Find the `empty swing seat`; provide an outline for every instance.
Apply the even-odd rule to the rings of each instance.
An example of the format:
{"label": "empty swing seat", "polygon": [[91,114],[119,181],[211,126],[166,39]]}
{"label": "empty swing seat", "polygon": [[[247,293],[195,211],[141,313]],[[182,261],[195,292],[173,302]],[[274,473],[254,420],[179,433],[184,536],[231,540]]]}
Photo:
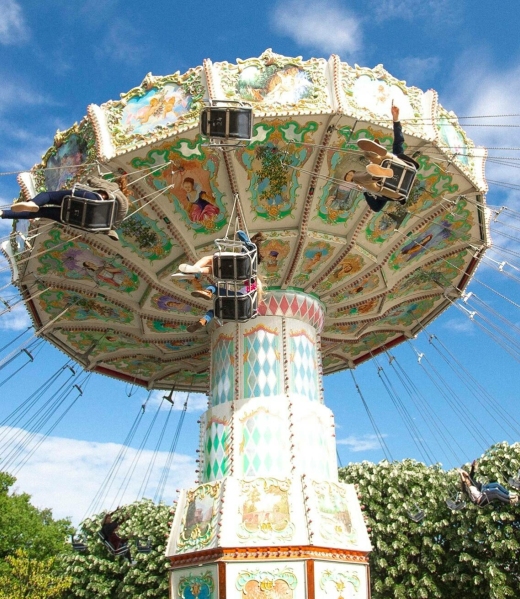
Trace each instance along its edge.
{"label": "empty swing seat", "polygon": [[252,137],[252,107],[212,106],[208,106],[203,109],[201,113],[200,124],[200,130],[202,135],[206,137],[213,138],[236,140],[250,140]]}
{"label": "empty swing seat", "polygon": [[111,230],[113,224],[115,219],[116,209],[116,201],[113,197],[108,199],[104,199],[95,192],[91,192],[96,194],[99,199],[90,199],[77,197],[73,195],[64,198],[61,208],[61,214],[60,218],[63,223],[76,228],[94,232]]}

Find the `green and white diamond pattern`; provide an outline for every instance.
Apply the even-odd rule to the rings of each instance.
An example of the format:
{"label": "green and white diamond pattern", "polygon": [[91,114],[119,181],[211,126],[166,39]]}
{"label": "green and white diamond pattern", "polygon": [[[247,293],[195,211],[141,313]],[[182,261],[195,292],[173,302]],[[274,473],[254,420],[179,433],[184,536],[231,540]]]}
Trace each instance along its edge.
{"label": "green and white diamond pattern", "polygon": [[247,357],[243,368],[244,376],[244,398],[249,398],[262,396],[267,397],[280,394],[281,379],[279,351],[279,336],[263,329],[259,329],[254,334],[244,337],[244,352]]}
{"label": "green and white diamond pattern", "polygon": [[316,349],[314,344],[303,334],[298,335],[291,335],[290,340],[291,370],[290,386],[291,392],[303,395],[312,401],[319,401],[318,382],[318,376],[316,358]]}
{"label": "green and white diamond pattern", "polygon": [[243,449],[242,464],[243,470],[241,475],[247,477],[268,476],[277,476],[284,472],[283,467],[288,458],[287,443],[287,424],[279,414],[271,414],[263,409],[243,421],[242,433],[243,437],[242,445]]}
{"label": "green and white diamond pattern", "polygon": [[234,354],[235,344],[233,339],[227,339],[221,337],[218,341],[212,352],[212,378],[211,407],[234,400],[233,399],[235,367],[234,366]]}
{"label": "green and white diamond pattern", "polygon": [[230,465],[229,450],[230,449],[229,430],[228,426],[218,421],[213,421],[206,433],[205,456],[204,482],[208,482],[220,479],[228,474]]}

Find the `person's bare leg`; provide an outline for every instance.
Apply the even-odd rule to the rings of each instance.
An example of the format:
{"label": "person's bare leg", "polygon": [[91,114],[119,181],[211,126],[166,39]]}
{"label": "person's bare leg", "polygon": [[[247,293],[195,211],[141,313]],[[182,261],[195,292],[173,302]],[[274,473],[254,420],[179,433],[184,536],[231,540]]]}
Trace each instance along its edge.
{"label": "person's bare leg", "polygon": [[181,264],[178,269],[182,272],[187,273],[208,274],[212,274],[213,270],[212,266],[213,262],[213,255],[209,255],[201,258],[196,263],[192,265],[186,264]]}

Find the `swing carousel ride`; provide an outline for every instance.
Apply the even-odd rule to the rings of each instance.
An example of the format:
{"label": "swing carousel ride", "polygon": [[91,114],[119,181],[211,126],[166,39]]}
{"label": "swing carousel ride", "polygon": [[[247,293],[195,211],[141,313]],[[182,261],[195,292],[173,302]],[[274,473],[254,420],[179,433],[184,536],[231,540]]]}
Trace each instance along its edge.
{"label": "swing carousel ride", "polygon": [[[88,107],[88,117],[66,131],[57,133],[53,145],[31,172],[18,176],[24,200],[39,191],[67,188],[93,174],[128,173],[131,209],[118,231],[120,242],[45,221],[17,221],[11,241],[3,247],[9,255],[15,283],[41,336],[73,358],[86,369],[153,389],[182,389],[207,392],[210,382],[210,338],[205,330],[190,335],[186,330],[208,307],[190,295],[206,281],[171,279],[180,264],[214,252],[214,240],[237,228],[264,233],[259,274],[266,290],[259,313],[303,312],[321,331],[321,355],[324,375],[355,366],[417,334],[463,293],[489,243],[485,204],[484,150],[475,148],[452,114],[439,105],[436,92],[406,86],[379,66],[374,69],[352,67],[333,56],[329,60],[282,57],[268,50],[261,56],[232,64],[207,61],[202,66],[164,77],[146,76],[142,84],[114,101]],[[399,107],[408,155],[413,155],[420,166],[406,205],[390,201],[381,213],[371,212],[361,192],[344,183],[346,172],[364,169],[367,162],[356,143],[360,139],[377,139],[390,150],[392,142],[391,102]],[[246,102],[253,107],[254,127],[251,143],[227,150],[211,145],[199,132],[199,115],[206,99]]]}

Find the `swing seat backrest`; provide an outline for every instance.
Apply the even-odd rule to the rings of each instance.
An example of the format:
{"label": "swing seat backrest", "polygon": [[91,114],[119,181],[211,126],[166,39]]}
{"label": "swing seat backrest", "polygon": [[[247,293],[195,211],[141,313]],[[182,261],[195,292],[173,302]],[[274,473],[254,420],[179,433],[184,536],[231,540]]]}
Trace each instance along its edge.
{"label": "swing seat backrest", "polygon": [[[256,275],[256,270],[254,267],[253,261],[249,253],[240,253],[219,251],[213,255],[213,275],[220,280],[229,280],[242,281]],[[253,275],[253,270],[255,271]]]}
{"label": "swing seat backrest", "polygon": [[382,180],[382,190],[381,195],[384,195],[385,190],[393,194],[397,194],[402,201],[407,199],[415,180],[417,171],[415,167],[395,156],[394,157],[383,160],[380,166],[387,168],[391,168],[394,173],[392,177],[387,177]]}
{"label": "swing seat backrest", "polygon": [[99,199],[91,199],[76,197],[73,195],[65,197],[61,206],[61,212],[60,219],[63,223],[82,230],[95,232],[102,231],[109,231],[112,227],[115,219],[116,211],[116,201],[114,197],[105,200],[98,194]]}
{"label": "swing seat backrest", "polygon": [[122,546],[117,549],[114,548],[114,547],[105,537],[100,531],[98,535],[101,540],[106,547],[109,551],[111,553],[115,556],[123,555],[124,554],[128,552],[129,548],[127,544],[122,545]]}
{"label": "swing seat backrest", "polygon": [[215,316],[221,320],[226,321],[230,321],[245,322],[253,318],[257,315],[257,291],[255,290],[248,293],[226,295],[222,294],[224,288],[218,287],[214,306]]}

